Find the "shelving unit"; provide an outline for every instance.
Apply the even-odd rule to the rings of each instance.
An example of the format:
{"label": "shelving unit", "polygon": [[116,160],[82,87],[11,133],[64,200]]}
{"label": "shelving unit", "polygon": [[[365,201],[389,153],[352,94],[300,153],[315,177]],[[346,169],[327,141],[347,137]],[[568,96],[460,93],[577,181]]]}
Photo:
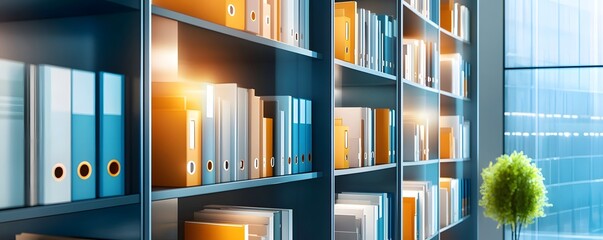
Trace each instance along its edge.
{"label": "shelving unit", "polygon": [[[11,209],[0,209],[0,239],[14,238],[15,234],[25,232],[88,238],[118,239],[183,239],[183,221],[193,220],[193,213],[209,204],[226,204],[294,209],[294,239],[333,239],[335,194],[342,192],[388,192],[391,196],[393,239],[402,239],[402,185],[405,180],[428,181],[438,186],[440,177],[471,178],[477,166],[476,131],[477,42],[475,38],[477,3],[471,0],[462,1],[471,11],[471,42],[453,35],[439,25],[439,0],[431,0],[437,14],[428,19],[402,0],[358,0],[358,6],[382,14],[386,14],[398,19],[397,62],[395,74],[388,74],[349,63],[334,58],[333,3],[340,1],[310,0],[311,33],[309,50],[230,28],[154,5],[151,0],[8,0],[0,3],[0,57],[32,64],[48,64],[91,71],[106,71],[124,74],[126,78],[125,95],[126,195],[43,206],[27,206]],[[182,80],[199,83],[235,83],[242,88],[254,88],[258,96],[285,95],[312,100],[313,170],[307,173],[183,188],[154,188],[151,179],[152,153],[151,95],[158,90],[151,87],[153,82]],[[396,109],[396,163],[340,170],[334,170],[334,111],[335,107],[356,107]],[[401,72],[403,61],[400,51],[404,38],[423,39],[437,43],[441,54],[460,52],[472,64],[469,97],[457,96],[438,88],[428,87],[403,78]],[[439,132],[439,117],[443,115],[462,115],[471,121],[471,158],[457,159],[440,159]],[[408,117],[418,115],[429,120],[429,161],[403,162],[403,123]],[[471,227],[475,225],[476,213],[440,230],[428,239],[476,239]],[[477,208],[477,180],[472,178],[472,210]],[[172,55],[156,50],[151,43],[163,42]],[[176,68],[171,70],[159,69],[157,63]]]}

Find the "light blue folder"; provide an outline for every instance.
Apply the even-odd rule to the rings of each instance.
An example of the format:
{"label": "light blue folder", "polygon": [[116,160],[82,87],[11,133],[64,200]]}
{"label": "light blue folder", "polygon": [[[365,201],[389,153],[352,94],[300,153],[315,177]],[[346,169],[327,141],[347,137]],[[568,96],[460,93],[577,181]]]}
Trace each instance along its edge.
{"label": "light blue folder", "polygon": [[207,84],[205,94],[203,97],[205,106],[204,109],[202,123],[202,163],[203,167],[202,176],[202,185],[207,185],[216,183],[216,171],[218,166],[216,164],[216,137],[215,139],[216,129],[215,115],[214,86]]}
{"label": "light blue folder", "polygon": [[306,166],[307,162],[307,133],[308,129],[306,121],[306,101],[308,100],[303,99],[299,99],[299,141],[298,139],[299,147],[299,173],[306,172],[308,171]]}
{"label": "light blue folder", "polygon": [[313,170],[312,167],[313,158],[312,151],[312,101],[307,99],[306,104],[306,134],[306,140],[307,154],[306,171],[304,172],[310,172]]}
{"label": "light blue folder", "polygon": [[69,69],[46,65],[41,65],[38,72],[39,76],[38,87],[38,104],[39,110],[38,114],[39,144],[38,154],[36,166],[37,170],[38,204],[45,204],[61,203],[71,201],[71,84],[71,70]]}
{"label": "light blue folder", "polygon": [[95,73],[86,71],[72,70],[72,91],[71,95],[72,111],[72,126],[71,130],[72,144],[72,165],[71,163],[72,200],[76,200],[91,199],[96,197],[96,125],[95,112],[96,108],[95,79]]}
{"label": "light blue folder", "polygon": [[6,208],[23,206],[25,203],[25,150],[24,146],[25,132],[25,96],[25,64],[23,63],[0,59],[0,194],[0,208]]}
{"label": "light blue folder", "polygon": [[98,196],[103,197],[123,195],[125,192],[125,182],[124,135],[124,75],[102,72],[100,73],[99,102],[99,151],[100,155],[98,163]]}
{"label": "light blue folder", "polygon": [[299,166],[300,166],[299,135],[300,130],[299,129],[300,125],[299,118],[299,99],[294,98],[292,103],[293,107],[292,118],[292,155],[291,153],[292,159],[292,173],[294,174],[304,171],[300,171]]}

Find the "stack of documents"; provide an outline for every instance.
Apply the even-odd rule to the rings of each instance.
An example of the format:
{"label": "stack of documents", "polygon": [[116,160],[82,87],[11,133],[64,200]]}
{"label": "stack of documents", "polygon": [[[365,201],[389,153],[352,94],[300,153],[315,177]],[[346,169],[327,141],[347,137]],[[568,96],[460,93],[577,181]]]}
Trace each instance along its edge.
{"label": "stack of documents", "polygon": [[349,192],[345,192],[336,194],[335,215],[335,239],[340,240],[356,240],[360,239],[365,240],[383,240],[392,239],[393,228],[391,230],[391,202],[387,193],[371,193]]}
{"label": "stack of documents", "polygon": [[357,1],[348,1],[344,2],[336,2],[335,5],[334,33],[335,37],[335,58],[364,67],[389,74],[395,75],[397,66],[396,55],[396,40],[398,36],[397,28],[398,22],[394,17],[387,15],[381,15],[362,8],[357,8]]}
{"label": "stack of documents", "polygon": [[439,50],[436,42],[414,39],[404,39],[403,42],[402,52],[403,68],[402,74],[404,79],[411,81],[424,86],[435,88],[437,89],[439,85],[439,73],[438,68]]}
{"label": "stack of documents", "polygon": [[470,179],[440,178],[440,227],[444,227],[454,223],[467,216],[470,214],[470,198],[471,194],[470,192],[471,186]]}
{"label": "stack of documents", "polygon": [[422,240],[427,239],[438,232],[437,203],[437,193],[438,189],[437,185],[432,185],[431,182],[425,181],[403,181],[403,240]]}
{"label": "stack of documents", "polygon": [[465,120],[463,116],[456,115],[454,116],[440,116],[440,159],[465,159],[470,157],[470,122]]}
{"label": "stack of documents", "polygon": [[464,60],[460,53],[454,53],[450,54],[442,54],[440,57],[441,85],[441,90],[451,93],[458,96],[465,97],[469,97],[469,89],[468,89],[470,77],[470,65],[468,61]]}
{"label": "stack of documents", "polygon": [[387,109],[375,109],[359,107],[337,107],[335,110],[335,141],[334,145],[335,153],[335,168],[340,169],[373,166],[377,164],[383,164],[394,163],[396,158],[395,145],[395,134],[396,130],[395,121],[395,110]]}
{"label": "stack of documents", "polygon": [[293,211],[289,209],[249,207],[218,205],[208,205],[202,210],[194,213],[194,221],[186,221],[184,228],[185,233],[184,239],[225,239],[234,240],[238,239],[253,240],[293,240]]}
{"label": "stack of documents", "polygon": [[403,129],[403,161],[409,162],[413,162],[429,160],[430,146],[429,137],[430,133],[429,128],[429,122],[427,118],[422,118],[417,116],[408,115],[404,116]]}

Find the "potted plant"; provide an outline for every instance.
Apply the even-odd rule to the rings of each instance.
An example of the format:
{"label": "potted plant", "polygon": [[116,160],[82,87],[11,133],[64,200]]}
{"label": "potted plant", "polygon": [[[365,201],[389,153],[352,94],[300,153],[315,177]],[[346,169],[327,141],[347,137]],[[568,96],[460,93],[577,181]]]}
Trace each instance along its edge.
{"label": "potted plant", "polygon": [[519,240],[522,228],[533,223],[535,218],[545,216],[544,211],[544,207],[553,206],[548,201],[546,188],[543,182],[544,178],[539,168],[533,163],[529,157],[521,152],[513,152],[510,156],[505,154],[497,158],[497,162],[493,165],[491,161],[489,167],[483,169],[481,174],[483,181],[479,191],[482,195],[479,205],[485,209],[484,215],[498,222],[498,228],[502,225],[509,225],[511,228],[512,240]]}

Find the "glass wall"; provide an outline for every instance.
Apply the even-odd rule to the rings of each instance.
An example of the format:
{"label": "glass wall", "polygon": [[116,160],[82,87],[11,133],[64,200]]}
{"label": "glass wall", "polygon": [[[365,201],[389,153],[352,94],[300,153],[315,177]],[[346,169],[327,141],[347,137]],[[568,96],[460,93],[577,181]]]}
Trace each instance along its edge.
{"label": "glass wall", "polygon": [[553,206],[545,210],[547,216],[539,219],[527,229],[522,231],[522,239],[540,240],[603,239],[603,0],[505,0],[505,153],[520,149],[533,158],[542,170],[549,193],[548,197]]}

